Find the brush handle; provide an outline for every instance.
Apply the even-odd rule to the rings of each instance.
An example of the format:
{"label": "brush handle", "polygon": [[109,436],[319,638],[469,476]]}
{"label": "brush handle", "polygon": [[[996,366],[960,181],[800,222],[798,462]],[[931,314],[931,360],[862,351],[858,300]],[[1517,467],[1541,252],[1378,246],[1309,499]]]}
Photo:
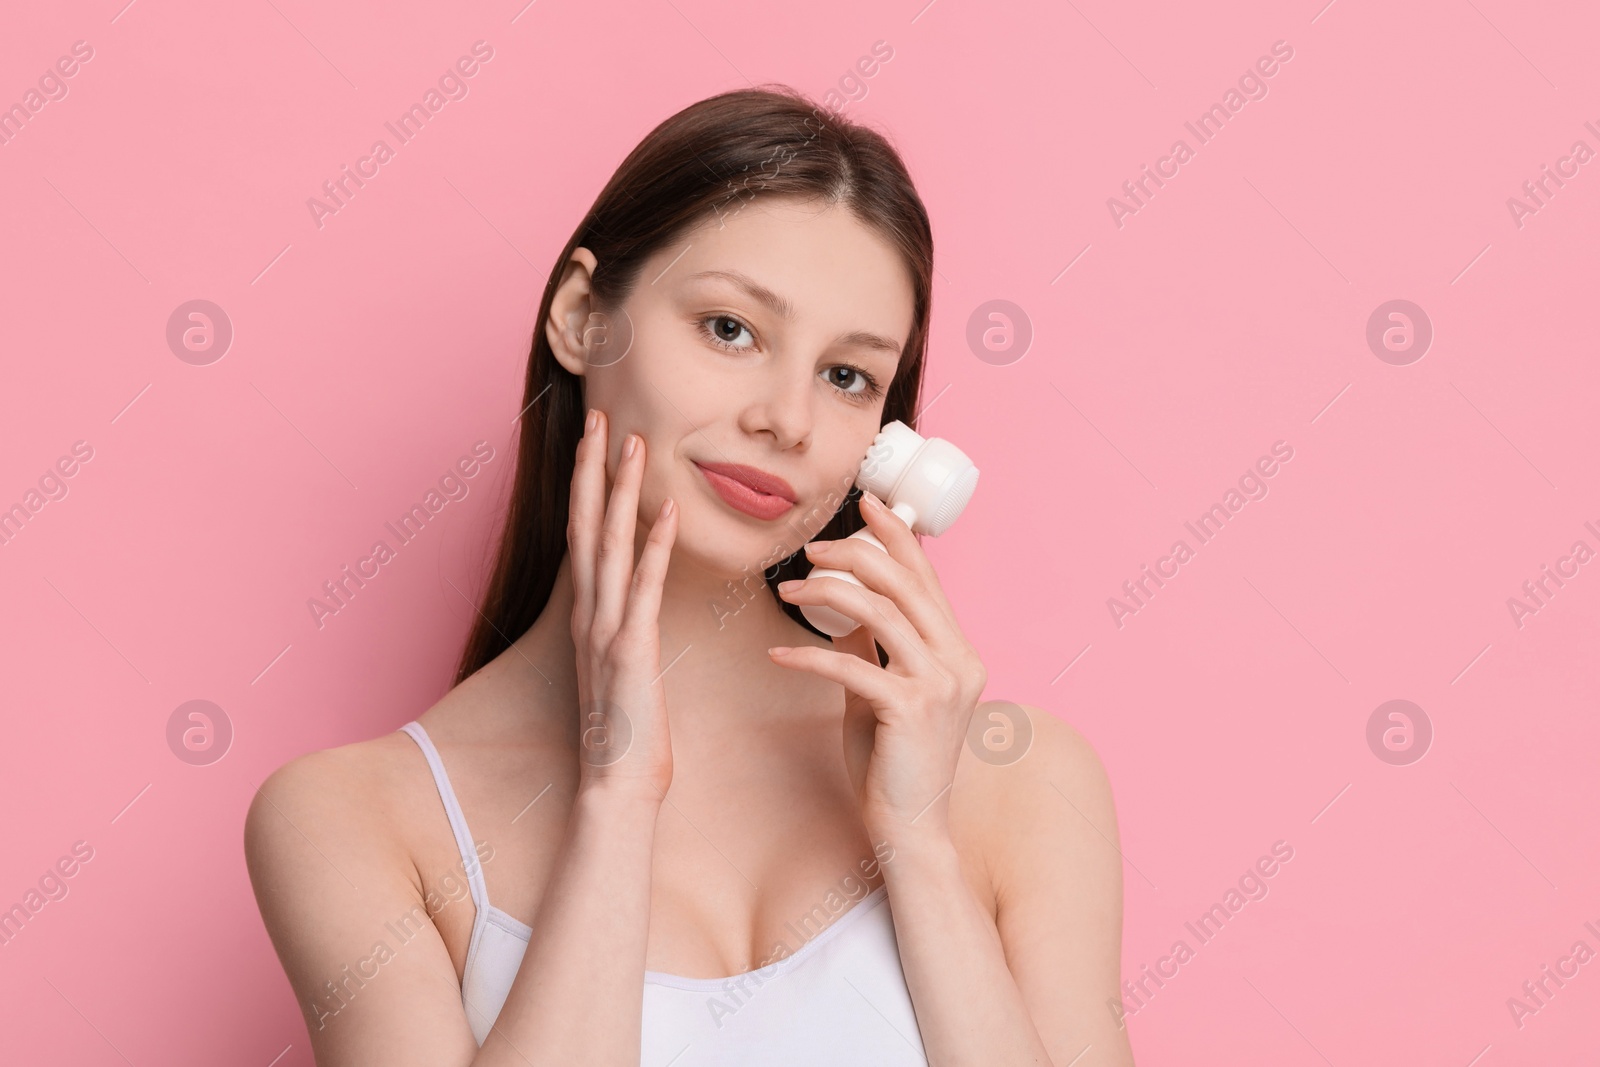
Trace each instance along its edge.
{"label": "brush handle", "polygon": [[[801,610],[805,618],[820,631],[832,637],[843,637],[853,632],[861,624],[828,605],[802,605]],[[807,580],[819,577],[833,577],[863,588],[864,584],[851,571],[834,568],[818,567],[811,570],[807,575]],[[887,551],[880,539],[875,536],[869,528],[864,527],[849,535],[849,539],[861,539],[883,551]],[[916,514],[909,505],[897,504],[892,510],[910,527],[915,528]]]}

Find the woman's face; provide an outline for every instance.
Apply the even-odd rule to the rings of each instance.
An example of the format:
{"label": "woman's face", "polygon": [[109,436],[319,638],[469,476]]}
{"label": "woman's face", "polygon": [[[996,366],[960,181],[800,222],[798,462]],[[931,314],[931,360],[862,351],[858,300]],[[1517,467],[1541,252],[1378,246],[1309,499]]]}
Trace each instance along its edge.
{"label": "woman's face", "polygon": [[[648,445],[639,511],[642,538],[668,495],[681,509],[674,557],[691,560],[720,577],[737,578],[798,550],[840,507],[882,422],[884,400],[913,324],[913,287],[899,253],[842,206],[777,198],[754,200],[709,221],[647,261],[629,298],[609,318],[589,314],[588,281],[593,255],[579,248],[554,301],[548,330],[558,360],[586,379],[586,403],[607,413],[610,421],[609,471],[614,478],[626,433],[639,433]],[[776,478],[761,495],[739,484],[752,477],[735,465]]]}

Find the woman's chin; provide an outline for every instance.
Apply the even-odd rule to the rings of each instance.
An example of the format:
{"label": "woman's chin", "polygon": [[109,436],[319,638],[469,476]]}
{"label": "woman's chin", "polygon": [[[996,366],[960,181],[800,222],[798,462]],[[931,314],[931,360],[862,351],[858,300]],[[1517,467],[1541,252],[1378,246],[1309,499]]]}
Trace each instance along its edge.
{"label": "woman's chin", "polygon": [[739,584],[749,580],[752,588],[758,583],[764,583],[766,572],[801,549],[803,545],[787,545],[782,537],[762,538],[747,531],[736,533],[709,530],[699,537],[690,537],[688,531],[681,531],[673,549],[673,560],[681,560],[723,581]]}

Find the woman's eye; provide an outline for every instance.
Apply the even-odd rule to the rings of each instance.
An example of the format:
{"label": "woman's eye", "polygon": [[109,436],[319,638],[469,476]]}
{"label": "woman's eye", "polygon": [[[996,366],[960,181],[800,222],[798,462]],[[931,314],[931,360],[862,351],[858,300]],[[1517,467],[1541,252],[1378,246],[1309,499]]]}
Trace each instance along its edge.
{"label": "woman's eye", "polygon": [[[883,395],[883,389],[872,375],[852,364],[838,364],[826,369],[823,374],[827,381],[852,401],[870,403]],[[755,348],[753,332],[741,320],[725,314],[707,316],[697,321],[699,328],[712,343],[725,350],[746,351]],[[748,334],[750,343],[742,344],[737,342],[742,334]]]}
{"label": "woman's eye", "polygon": [[882,392],[874,378],[858,368],[845,363],[828,368],[826,372],[829,382],[854,399],[866,401],[876,399]]}
{"label": "woman's eye", "polygon": [[[742,349],[752,347],[747,344],[735,344],[741,333],[750,334],[749,329],[736,319],[726,315],[718,315],[705,318],[700,323],[702,330],[706,331],[713,341],[725,348],[735,348]],[[755,340],[751,333],[751,341]]]}

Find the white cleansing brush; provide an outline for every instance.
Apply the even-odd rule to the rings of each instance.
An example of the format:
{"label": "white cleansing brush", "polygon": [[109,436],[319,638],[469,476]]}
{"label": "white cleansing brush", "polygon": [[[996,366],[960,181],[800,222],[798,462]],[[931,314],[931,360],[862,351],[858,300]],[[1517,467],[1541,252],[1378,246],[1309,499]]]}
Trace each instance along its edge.
{"label": "white cleansing brush", "polygon": [[[915,532],[936,537],[950,527],[969,502],[975,490],[980,471],[961,450],[942,438],[925,438],[898,419],[883,426],[861,465],[856,485],[875,494]],[[826,605],[802,605],[801,610],[806,619],[821,632],[837,638],[848,635],[860,625],[857,621]],[[847,570],[822,567],[812,569],[806,577],[833,577],[864,587],[862,582]],[[850,535],[885,551],[882,542],[865,527]]]}

